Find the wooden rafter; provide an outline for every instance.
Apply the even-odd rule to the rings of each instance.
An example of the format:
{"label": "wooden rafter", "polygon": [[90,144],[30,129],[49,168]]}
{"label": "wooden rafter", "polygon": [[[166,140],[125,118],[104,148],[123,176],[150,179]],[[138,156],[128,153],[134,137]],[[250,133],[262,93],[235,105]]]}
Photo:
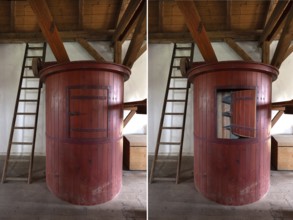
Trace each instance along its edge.
{"label": "wooden rafter", "polygon": [[132,25],[132,24],[136,19],[138,15],[139,15],[144,3],[145,3],[145,0],[131,0],[120,21],[114,33],[113,37],[113,41],[122,40],[120,39],[125,38],[126,33],[129,33],[128,30]]}
{"label": "wooden rafter", "polygon": [[281,117],[284,113],[285,109],[285,107],[279,110],[278,111],[277,113],[271,121],[271,127],[273,127]]}
{"label": "wooden rafter", "polygon": [[270,43],[269,41],[265,41],[262,46],[262,62],[266,64],[269,64],[270,62]]}
{"label": "wooden rafter", "polygon": [[102,56],[102,55],[99,54],[86,40],[82,38],[77,38],[79,39],[76,39],[79,44],[93,57],[96,61],[105,62],[105,60]]}
{"label": "wooden rafter", "polygon": [[195,3],[192,1],[188,1],[176,0],[178,6],[185,20],[185,22],[195,42],[196,42],[199,49],[203,57],[206,62],[217,62],[217,58],[213,49],[210,41],[205,29],[204,25],[198,12]]}
{"label": "wooden rafter", "polygon": [[139,50],[139,51],[136,58],[137,59],[147,50],[147,46],[146,42],[144,42],[140,49]]}
{"label": "wooden rafter", "polygon": [[271,15],[265,26],[262,34],[259,40],[260,44],[267,40],[268,36],[272,35],[273,30],[277,30],[276,29],[280,24],[287,14],[287,10],[286,9],[288,5],[290,2],[290,0],[285,0],[283,1],[278,1],[278,2]]}
{"label": "wooden rafter", "polygon": [[146,4],[144,4],[143,10],[142,10],[136,27],[131,41],[124,59],[122,63],[130,68],[132,68],[133,65],[138,56],[139,52],[140,49],[144,42],[146,35]]}
{"label": "wooden rafter", "polygon": [[243,60],[248,61],[252,61],[253,59],[238,45],[233,39],[229,38],[226,38],[224,39],[227,44],[240,56]]}
{"label": "wooden rafter", "polygon": [[121,0],[120,4],[117,10],[117,14],[116,12],[117,16],[118,14],[116,22],[114,23],[116,23],[116,27],[118,27],[119,24],[123,15],[124,14],[127,7],[129,3],[129,0]]}
{"label": "wooden rafter", "polygon": [[290,11],[289,11],[287,16],[285,25],[282,32],[276,49],[274,55],[272,59],[271,65],[275,66],[279,68],[281,65],[281,64],[285,58],[285,55],[290,45],[293,38],[292,34],[293,32],[293,6],[291,6]]}
{"label": "wooden rafter", "polygon": [[284,61],[293,51],[293,45],[291,45],[288,49],[286,53],[285,54]]}
{"label": "wooden rafter", "polygon": [[61,39],[59,33],[52,16],[47,4],[45,0],[28,0],[33,11],[37,18],[39,25],[46,40],[50,46],[51,49],[56,58],[57,62],[69,62],[69,58],[66,52],[65,48]]}
{"label": "wooden rafter", "polygon": [[116,41],[114,44],[114,62],[118,64],[122,64],[122,45],[121,41]]}
{"label": "wooden rafter", "polygon": [[268,1],[268,8],[266,17],[264,25],[265,28],[265,24],[266,25],[268,21],[271,16],[271,15],[274,10],[274,8],[275,8],[278,1],[279,0],[272,0]]}

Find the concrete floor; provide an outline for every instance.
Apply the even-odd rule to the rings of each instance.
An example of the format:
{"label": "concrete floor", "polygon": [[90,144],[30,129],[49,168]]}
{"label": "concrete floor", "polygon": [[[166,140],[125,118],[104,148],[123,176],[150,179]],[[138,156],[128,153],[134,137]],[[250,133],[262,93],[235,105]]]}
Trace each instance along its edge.
{"label": "concrete floor", "polygon": [[[100,205],[92,206],[79,206],[70,204],[59,199],[49,192],[46,186],[45,179],[45,157],[37,157],[35,160],[33,175],[34,179],[32,184],[27,184],[23,182],[8,182],[4,184],[0,184],[0,220],[84,220],[113,220],[117,219],[138,220],[142,220],[146,219],[146,172],[140,171],[123,171],[123,186],[121,191],[118,196],[111,201]],[[18,172],[23,172],[23,167],[19,166],[17,166],[10,168]],[[3,164],[3,157],[0,157],[0,174],[2,174]]]}
{"label": "concrete floor", "polygon": [[[183,157],[183,162],[181,176],[182,176],[180,184],[177,185],[172,182],[155,182],[149,185],[148,194],[149,194],[148,205],[149,220],[213,220],[293,220],[293,172],[287,171],[271,171],[271,185],[269,193],[262,199],[250,205],[238,206],[223,206],[208,200],[196,191],[193,184],[193,157]],[[159,175],[173,175],[176,167],[168,167],[163,164],[158,166]],[[149,161],[149,165],[152,163],[152,157]]]}

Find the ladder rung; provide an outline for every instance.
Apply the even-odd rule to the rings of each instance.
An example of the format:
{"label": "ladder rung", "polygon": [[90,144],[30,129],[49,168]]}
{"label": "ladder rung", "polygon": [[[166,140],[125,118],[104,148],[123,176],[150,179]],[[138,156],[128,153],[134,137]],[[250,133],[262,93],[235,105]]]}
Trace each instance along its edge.
{"label": "ladder rung", "polygon": [[178,142],[160,142],[160,145],[179,145],[182,143]]}
{"label": "ladder rung", "polygon": [[177,87],[172,87],[168,89],[171,90],[186,90],[188,88],[181,87],[175,88]]}
{"label": "ladder rung", "polygon": [[34,47],[29,46],[28,49],[33,50],[40,50],[44,48],[40,46]]}
{"label": "ladder rung", "polygon": [[27,90],[38,90],[40,88],[38,87],[23,87],[20,89]]}
{"label": "ladder rung", "polygon": [[37,102],[39,100],[26,99],[20,99],[19,102]]}
{"label": "ladder rung", "polygon": [[186,79],[184,80],[188,79],[181,76],[171,76],[171,78],[178,79],[183,79],[181,80]]}
{"label": "ladder rung", "polygon": [[31,145],[34,143],[28,142],[12,142],[13,145]]}
{"label": "ladder rung", "polygon": [[28,181],[28,178],[26,177],[6,177],[5,180],[12,181]]}
{"label": "ladder rung", "polygon": [[176,181],[176,178],[168,177],[154,177],[153,180],[156,181],[156,180],[159,181]]}
{"label": "ladder rung", "polygon": [[21,112],[16,114],[19,115],[36,115],[36,113],[28,112],[30,113]]}
{"label": "ladder rung", "polygon": [[181,50],[189,50],[193,48],[191,47],[177,47],[176,45],[176,49]]}
{"label": "ladder rung", "polygon": [[180,66],[176,65],[174,66],[171,67],[173,68],[180,69]]}
{"label": "ladder rung", "polygon": [[162,129],[182,129],[184,127],[162,127]]}
{"label": "ladder rung", "polygon": [[190,56],[174,56],[174,58],[190,58]]}
{"label": "ladder rung", "polygon": [[14,127],[14,129],[35,129],[35,127]]}
{"label": "ladder rung", "polygon": [[181,100],[177,99],[179,100],[174,99],[170,100],[170,99],[166,101],[168,102],[185,102],[187,100]]}
{"label": "ladder rung", "polygon": [[34,79],[40,79],[38,77],[32,76],[23,76],[23,78],[29,79],[27,78]]}
{"label": "ladder rung", "polygon": [[169,162],[173,163],[178,161],[179,160],[171,159],[158,159],[157,162]]}
{"label": "ladder rung", "polygon": [[9,159],[9,162],[30,162],[30,160],[28,159]]}
{"label": "ladder rung", "polygon": [[26,56],[26,58],[42,58],[42,56]]}
{"label": "ladder rung", "polygon": [[184,113],[175,113],[167,112],[169,113],[165,113],[165,115],[184,115]]}

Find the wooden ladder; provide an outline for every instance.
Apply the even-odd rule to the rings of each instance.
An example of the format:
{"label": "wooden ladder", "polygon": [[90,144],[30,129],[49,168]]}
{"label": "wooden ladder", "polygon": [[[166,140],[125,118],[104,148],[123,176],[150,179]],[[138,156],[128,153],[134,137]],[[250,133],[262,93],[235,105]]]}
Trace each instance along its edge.
{"label": "wooden ladder", "polygon": [[[26,45],[20,79],[19,84],[14,112],[6,157],[3,169],[2,178],[1,182],[3,183],[7,180],[18,181],[27,181],[27,183],[31,183],[34,154],[38,118],[39,102],[40,104],[41,83],[39,79],[33,75],[32,66],[32,60],[35,58],[39,58],[45,61],[46,47],[46,43],[27,43]],[[28,163],[28,170],[27,177],[13,175],[9,176],[8,167],[19,163]],[[11,155],[11,149],[19,151],[27,146],[30,146],[30,157],[21,155]]]}
{"label": "wooden ladder", "polygon": [[[180,59],[185,58],[193,59],[194,47],[194,43],[184,44],[178,44],[174,44],[174,45],[170,67],[167,85],[165,95],[157,139],[155,153],[154,158],[152,164],[150,175],[150,183],[156,180],[161,181],[176,181],[177,185],[179,181],[183,144],[184,136],[184,132],[188,99],[188,95],[190,84],[187,79],[182,76],[180,72]],[[168,177],[155,177],[155,170],[157,162],[173,162],[177,163],[176,178]],[[161,145],[169,146],[170,150],[174,147],[179,147],[177,159],[158,159],[159,150]],[[161,134],[164,132],[169,131],[171,138],[172,136],[172,132],[180,132],[176,141],[171,139],[170,137],[168,141],[164,140],[164,135]],[[179,125],[174,123],[175,118],[179,119]],[[175,105],[182,107],[178,110]],[[182,94],[179,96],[175,94]]]}

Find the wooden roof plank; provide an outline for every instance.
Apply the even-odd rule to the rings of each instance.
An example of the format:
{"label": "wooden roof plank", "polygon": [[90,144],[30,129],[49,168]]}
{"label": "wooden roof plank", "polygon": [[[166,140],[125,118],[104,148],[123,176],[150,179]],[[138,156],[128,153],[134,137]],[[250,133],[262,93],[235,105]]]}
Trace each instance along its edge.
{"label": "wooden roof plank", "polygon": [[78,14],[79,12],[78,17],[78,25],[80,29],[83,29],[84,17],[84,0],[79,0],[79,4],[78,8],[79,6]]}
{"label": "wooden roof plank", "polygon": [[209,39],[203,23],[195,5],[193,1],[186,1],[176,0],[177,5],[181,11],[184,18],[187,26],[202,55],[205,61],[208,62],[217,62],[217,58],[213,49],[211,43]]}
{"label": "wooden roof plank", "polygon": [[226,3],[226,24],[227,30],[230,30],[231,28],[231,19],[232,21],[231,17],[232,7],[232,2],[231,0],[227,0]]}
{"label": "wooden roof plank", "polygon": [[50,46],[51,49],[56,58],[57,62],[68,62],[70,61],[62,41],[59,34],[58,30],[55,24],[52,16],[47,4],[45,0],[27,0],[30,4],[32,9],[38,20],[39,25],[46,40]]}
{"label": "wooden roof plank", "polygon": [[240,56],[243,60],[248,61],[253,61],[253,59],[238,45],[233,39],[229,38],[226,38],[224,39],[227,44]]}
{"label": "wooden roof plank", "polygon": [[276,27],[286,15],[287,11],[285,10],[287,6],[290,2],[290,0],[285,0],[283,1],[278,1],[278,2],[273,11],[271,15],[264,28],[263,33],[261,36],[259,41],[261,45],[264,41],[266,41],[268,37],[268,36],[272,34],[272,32]]}
{"label": "wooden roof plank", "polygon": [[102,56],[102,55],[99,54],[85,39],[81,38],[77,38],[76,40],[96,61],[105,62],[105,60]]}
{"label": "wooden roof plank", "polygon": [[136,19],[139,14],[140,14],[140,10],[138,10],[142,7],[142,3],[146,1],[143,0],[131,0],[120,21],[114,33],[113,37],[113,41],[121,40],[122,36],[125,35],[125,34],[131,25]]}
{"label": "wooden roof plank", "polygon": [[290,10],[287,16],[285,25],[281,34],[280,39],[271,62],[271,65],[275,66],[278,68],[280,67],[282,63],[285,58],[286,53],[290,45],[293,38],[292,34],[293,32],[293,6],[291,6]]}
{"label": "wooden roof plank", "polygon": [[125,57],[122,63],[130,68],[131,68],[138,57],[139,52],[144,42],[146,33],[146,5],[145,3],[142,11],[140,15],[131,41],[127,51]]}

